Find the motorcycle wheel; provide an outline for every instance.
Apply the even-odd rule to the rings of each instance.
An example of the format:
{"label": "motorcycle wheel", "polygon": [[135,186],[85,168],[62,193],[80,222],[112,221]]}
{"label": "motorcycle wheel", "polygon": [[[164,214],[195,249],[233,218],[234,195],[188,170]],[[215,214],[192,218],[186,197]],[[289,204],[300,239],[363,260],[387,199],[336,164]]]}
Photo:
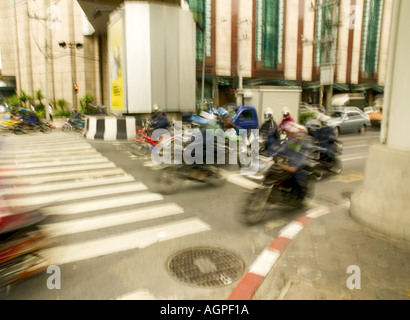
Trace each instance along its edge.
{"label": "motorcycle wheel", "polygon": [[23,127],[19,126],[20,125],[15,125],[13,128],[13,130],[14,134],[19,135],[23,134],[25,133]]}
{"label": "motorcycle wheel", "polygon": [[43,125],[40,127],[40,131],[45,134],[50,134],[51,132],[51,128],[47,125]]}
{"label": "motorcycle wheel", "polygon": [[267,214],[268,204],[268,199],[271,193],[271,189],[255,189],[253,193],[251,194],[249,204],[245,209],[242,215],[242,219],[249,224],[255,224],[263,220]]}
{"label": "motorcycle wheel", "polygon": [[175,172],[166,170],[168,171],[166,171],[162,172],[158,180],[158,181],[160,185],[160,193],[167,194],[173,194],[179,191],[182,187],[184,181],[180,179],[176,176]]}
{"label": "motorcycle wheel", "polygon": [[226,181],[224,177],[217,171],[215,171],[211,173],[210,174],[206,179],[207,183],[212,186],[215,187],[219,187],[225,184]]}
{"label": "motorcycle wheel", "polygon": [[132,153],[136,155],[141,156],[146,155],[148,152],[148,148],[146,144],[141,142],[137,142],[132,144],[131,144],[130,148]]}
{"label": "motorcycle wheel", "polygon": [[333,161],[332,165],[330,169],[330,171],[336,174],[340,174],[341,173],[343,168],[342,163],[343,162],[339,159],[335,159],[337,160]]}
{"label": "motorcycle wheel", "polygon": [[69,132],[73,129],[72,128],[69,124],[65,123],[62,127],[63,128],[61,128],[63,132]]}

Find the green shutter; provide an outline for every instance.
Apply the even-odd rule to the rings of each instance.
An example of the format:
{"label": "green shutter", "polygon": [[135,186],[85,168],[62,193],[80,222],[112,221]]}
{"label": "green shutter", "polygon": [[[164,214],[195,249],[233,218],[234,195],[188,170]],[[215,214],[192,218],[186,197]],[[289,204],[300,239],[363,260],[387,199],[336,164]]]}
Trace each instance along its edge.
{"label": "green shutter", "polygon": [[381,20],[382,16],[383,8],[383,0],[366,0],[363,21],[362,45],[361,52],[361,72],[363,72],[365,78],[374,78],[378,68],[379,49],[380,45]]}
{"label": "green shutter", "polygon": [[256,26],[255,43],[255,54],[256,60],[261,62],[263,68],[275,69],[278,67],[278,63],[282,63],[282,47],[283,27],[280,22],[283,22],[283,0],[256,0],[256,5],[255,22]]}

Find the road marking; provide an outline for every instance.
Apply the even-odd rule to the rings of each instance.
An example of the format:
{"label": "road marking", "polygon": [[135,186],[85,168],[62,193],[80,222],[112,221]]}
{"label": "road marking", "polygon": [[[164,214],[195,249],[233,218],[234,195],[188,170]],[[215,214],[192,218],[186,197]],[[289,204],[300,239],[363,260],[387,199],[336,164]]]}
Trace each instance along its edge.
{"label": "road marking", "polygon": [[[0,179],[0,184],[4,185],[23,184],[39,184],[47,182],[52,182],[66,180],[70,180],[77,179],[78,181],[82,181],[93,178],[97,177],[101,177],[113,175],[125,174],[124,170],[115,166],[114,168],[99,169],[83,171],[75,172],[70,172],[59,174],[47,175],[32,177],[24,177],[8,178]],[[13,175],[13,173],[9,173],[9,175]]]}
{"label": "road marking", "polygon": [[51,158],[55,156],[71,156],[77,154],[100,154],[94,149],[83,149],[85,150],[81,150],[59,151],[52,151],[45,153],[33,151],[31,153],[23,154],[16,155],[15,153],[6,154],[0,153],[0,160],[10,159],[14,160],[15,159],[22,159],[26,158],[31,159],[35,159],[43,157],[44,158]]}
{"label": "road marking", "polygon": [[51,264],[60,265],[79,261],[138,248],[145,248],[153,244],[210,230],[210,226],[197,218],[189,219],[126,233],[120,235],[107,237],[102,239],[88,241],[70,245],[61,246],[45,249],[43,253]]}
{"label": "road marking", "polygon": [[368,145],[356,145],[354,146],[343,146],[343,150],[347,149],[362,148],[371,147]]}
{"label": "road marking", "polygon": [[355,141],[363,139],[376,139],[380,138],[380,135],[378,134],[376,135],[368,135],[355,137],[351,138],[344,137],[340,138],[342,137],[337,138],[343,142],[350,141]]}
{"label": "road marking", "polygon": [[94,187],[94,186],[114,184],[117,183],[135,181],[134,177],[128,174],[123,174],[125,175],[102,177],[104,176],[97,176],[90,179],[81,181],[61,182],[44,184],[36,185],[30,185],[18,187],[1,188],[1,192],[5,195],[19,195],[17,194],[25,195],[35,193],[46,192],[50,192],[78,188]]}
{"label": "road marking", "polygon": [[259,186],[259,184],[252,181],[237,173],[230,172],[221,169],[220,171],[223,177],[229,182],[235,184],[239,186],[247,189],[252,190]]}
{"label": "road marking", "polygon": [[74,190],[69,192],[67,191],[50,193],[45,195],[26,196],[22,196],[6,200],[8,206],[13,207],[35,206],[44,204],[88,198],[107,195],[112,195],[129,192],[133,192],[138,191],[147,190],[147,188],[143,183],[139,182],[127,182],[129,183],[124,183],[113,185],[97,187],[90,189],[82,189]]}
{"label": "road marking", "polygon": [[367,156],[358,156],[360,157],[347,158],[343,158],[342,161],[350,161],[359,160],[366,159],[369,157]]}
{"label": "road marking", "polygon": [[342,174],[331,178],[329,181],[330,182],[342,182],[347,184],[350,183],[358,181],[362,181],[364,178],[364,174],[361,172],[353,172],[346,174]]}
{"label": "road marking", "polygon": [[172,203],[170,204],[165,204],[118,212],[95,217],[80,219],[76,219],[72,221],[41,225],[41,228],[45,231],[48,236],[54,237],[94,230],[136,222],[184,213],[184,210],[178,205]]}
{"label": "road marking", "polygon": [[[50,161],[38,162],[14,164],[12,165],[17,169],[29,169],[49,167],[49,168],[59,166],[65,166],[78,165],[80,161],[76,159],[74,160],[63,160],[57,161],[51,158],[48,160]],[[107,158],[103,157],[93,157],[95,158],[83,159],[81,160],[81,164],[104,163],[110,162]],[[11,165],[7,164],[8,165],[0,165],[0,169],[9,169]]]}
{"label": "road marking", "polygon": [[[15,174],[18,176],[36,175],[47,174],[78,171],[85,171],[90,169],[94,169],[111,168],[115,167],[115,164],[111,162],[106,163],[90,164],[73,166],[65,167],[40,168],[30,169],[19,169],[21,168],[16,169]],[[11,174],[8,172],[0,172],[0,176],[8,176]]]}
{"label": "road marking", "polygon": [[61,161],[62,162],[66,161],[75,160],[79,163],[83,160],[97,158],[106,158],[101,155],[101,154],[96,151],[93,153],[88,153],[75,155],[57,156],[51,157],[47,156],[47,158],[41,157],[32,158],[34,157],[21,158],[17,158],[11,159],[12,158],[4,159],[0,159],[0,164],[17,165],[28,163],[38,163],[43,162],[46,160],[57,162]]}
{"label": "road marking", "polygon": [[129,195],[121,196],[117,196],[113,198],[107,198],[95,200],[85,201],[68,204],[46,207],[42,209],[46,214],[51,215],[68,215],[82,213],[99,210],[116,208],[118,207],[137,204],[140,204],[153,201],[163,200],[163,196],[159,194],[151,193],[140,193],[138,194]]}
{"label": "road marking", "polygon": [[20,147],[22,148],[10,149],[6,148],[5,150],[1,150],[3,154],[31,154],[34,152],[33,151],[37,153],[43,152],[43,153],[51,151],[53,152],[58,151],[68,151],[73,150],[88,149],[92,149],[91,145],[88,144],[71,146],[65,146],[59,147],[57,142],[55,146],[51,146],[51,144],[49,148],[37,148],[33,149],[22,146]]}
{"label": "road marking", "polygon": [[144,290],[138,290],[128,293],[127,293],[116,298],[114,299],[117,300],[161,300],[163,299],[159,299],[149,292],[150,291]]}

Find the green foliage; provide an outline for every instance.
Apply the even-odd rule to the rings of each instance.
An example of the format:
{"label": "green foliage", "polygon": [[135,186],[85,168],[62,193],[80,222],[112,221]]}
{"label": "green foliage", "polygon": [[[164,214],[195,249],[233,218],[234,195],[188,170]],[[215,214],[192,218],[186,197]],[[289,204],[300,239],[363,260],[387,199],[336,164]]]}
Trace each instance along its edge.
{"label": "green foliage", "polygon": [[41,118],[46,118],[46,115],[45,110],[39,110],[41,111],[36,111],[36,114]]}
{"label": "green foliage", "polygon": [[315,113],[301,113],[299,117],[299,123],[303,125],[305,125],[308,119],[312,118],[316,118],[317,117]]}
{"label": "green foliage", "polygon": [[8,97],[6,100],[7,105],[9,105],[12,113],[16,112],[21,106],[21,102],[18,96],[15,93],[15,95]]}
{"label": "green foliage", "polygon": [[53,112],[53,116],[56,117],[63,117],[67,118],[72,116],[73,115],[71,111],[67,110],[54,110]]}
{"label": "green foliage", "polygon": [[40,105],[43,105],[42,101],[44,98],[44,96],[41,90],[38,90],[35,92],[35,96],[37,100],[38,100]]}
{"label": "green foliage", "polygon": [[63,99],[59,99],[56,103],[57,106],[60,107],[61,110],[64,111],[65,111],[68,105],[69,105],[68,101],[67,101]]}
{"label": "green foliage", "polygon": [[95,100],[95,99],[92,95],[88,94],[86,94],[80,101],[81,108],[80,111],[81,113],[89,115],[91,114],[95,114],[96,113],[96,109],[91,105]]}
{"label": "green foliage", "polygon": [[19,97],[18,97],[23,104],[24,106],[26,103],[29,99],[29,97],[26,92],[22,90],[19,95]]}
{"label": "green foliage", "polygon": [[35,112],[39,115],[41,114],[45,114],[45,106],[41,104],[37,105],[33,108],[35,108]]}

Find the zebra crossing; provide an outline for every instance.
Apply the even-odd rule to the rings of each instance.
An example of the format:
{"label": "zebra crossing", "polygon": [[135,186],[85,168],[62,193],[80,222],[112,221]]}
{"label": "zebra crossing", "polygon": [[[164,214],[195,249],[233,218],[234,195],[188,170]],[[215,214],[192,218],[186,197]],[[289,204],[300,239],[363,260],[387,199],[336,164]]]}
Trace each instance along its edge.
{"label": "zebra crossing", "polygon": [[[42,252],[51,264],[59,265],[81,261],[128,250],[143,248],[155,243],[182,237],[210,230],[210,226],[198,218],[187,216],[183,208],[172,202],[166,202],[161,194],[150,192],[146,186],[105,157],[90,145],[84,138],[60,132],[54,132],[49,135],[39,135],[9,136],[0,141],[0,192],[4,200],[0,206],[19,210],[29,207],[40,206],[47,217],[40,226],[51,239],[53,244]],[[120,232],[115,227],[132,225],[133,229]],[[72,235],[84,235],[74,242]],[[144,223],[143,227],[138,223]]]}

